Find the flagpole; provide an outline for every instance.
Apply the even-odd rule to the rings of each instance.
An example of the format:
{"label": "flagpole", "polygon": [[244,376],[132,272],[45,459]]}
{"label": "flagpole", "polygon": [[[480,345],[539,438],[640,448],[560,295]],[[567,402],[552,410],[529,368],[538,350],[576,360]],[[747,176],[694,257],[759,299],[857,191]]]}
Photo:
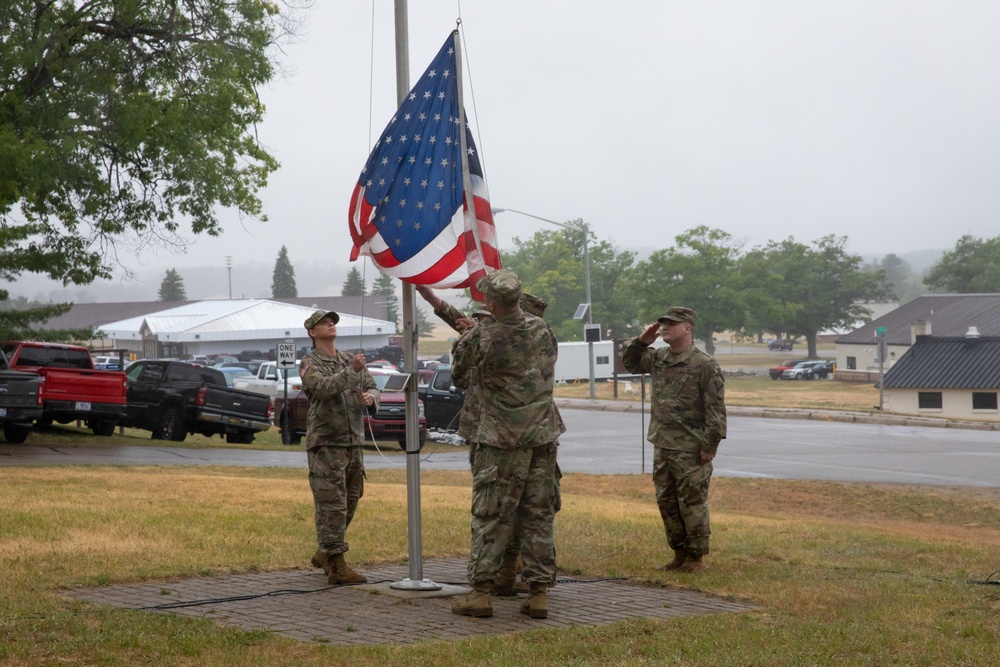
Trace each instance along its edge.
{"label": "flagpole", "polygon": [[468,150],[466,130],[466,121],[464,109],[462,71],[462,59],[459,33],[457,29],[452,33],[456,59],[456,71],[457,97],[460,127],[460,142],[463,184],[466,204],[468,208],[477,255],[481,262],[483,271],[488,273],[488,268],[482,250],[479,229],[479,222],[475,207],[475,202],[468,160]]}
{"label": "flagpole", "polygon": [[[406,447],[409,577],[390,584],[390,588],[420,591],[434,591],[443,589],[441,585],[423,577],[422,558],[422,537],[420,487],[419,411],[417,390],[418,380],[417,368],[418,342],[415,290],[413,285],[404,281],[402,285],[402,305],[404,326],[403,339],[404,365],[410,379],[405,388]],[[407,0],[394,0],[396,63],[396,82],[398,103],[402,104],[410,91],[409,76]]]}

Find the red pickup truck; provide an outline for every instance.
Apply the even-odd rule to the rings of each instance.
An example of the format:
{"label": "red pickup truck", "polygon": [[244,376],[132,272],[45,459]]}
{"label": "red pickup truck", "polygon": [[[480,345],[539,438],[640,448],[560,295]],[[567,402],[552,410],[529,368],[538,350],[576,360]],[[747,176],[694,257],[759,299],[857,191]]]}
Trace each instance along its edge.
{"label": "red pickup truck", "polygon": [[11,369],[35,373],[42,378],[44,389],[41,417],[36,420],[37,424],[46,425],[55,422],[66,424],[76,420],[83,421],[96,435],[109,436],[113,434],[115,426],[124,420],[126,413],[126,376],[124,372],[96,370],[89,350],[81,346],[39,342],[3,342],[0,346],[7,358]]}

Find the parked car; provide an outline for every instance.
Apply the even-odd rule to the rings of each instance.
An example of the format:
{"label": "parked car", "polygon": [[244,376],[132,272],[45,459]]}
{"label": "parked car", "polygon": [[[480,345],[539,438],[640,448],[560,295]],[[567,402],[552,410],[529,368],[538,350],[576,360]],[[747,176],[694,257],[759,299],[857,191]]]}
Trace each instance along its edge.
{"label": "parked car", "polygon": [[781,377],[784,380],[811,380],[817,377],[814,373],[814,368],[818,365],[824,364],[824,360],[806,360],[797,362],[794,366],[783,371]]}
{"label": "parked car", "polygon": [[[405,437],[406,424],[405,405],[405,393],[387,388],[393,376],[404,376],[402,374],[376,368],[369,370],[381,392],[378,410],[373,414],[366,412],[363,416],[366,438],[372,437],[376,440],[396,440],[402,450],[406,448]],[[289,385],[287,404],[283,386],[278,386],[275,398],[275,408],[276,422],[282,430],[282,443],[287,444],[299,444],[307,429],[308,399],[301,387],[301,380],[296,376],[299,382]],[[426,439],[427,425],[424,402],[420,401],[418,407],[419,448],[423,448]]]}
{"label": "parked car", "polygon": [[830,375],[834,373],[836,366],[835,362],[832,360],[824,360],[822,363],[815,365],[811,370],[815,378],[825,379]]}
{"label": "parked car", "polygon": [[224,374],[227,386],[231,388],[234,387],[234,382],[240,378],[253,378],[254,374],[247,369],[242,367],[224,367],[217,369]]}
{"label": "parked car", "polygon": [[255,360],[234,362],[226,365],[229,367],[241,367],[249,371],[252,375],[256,375],[263,364],[268,363],[268,360],[262,359],[253,359]]}
{"label": "parked car", "polygon": [[773,380],[781,379],[782,373],[786,370],[795,366],[798,362],[803,361],[800,359],[795,359],[791,360],[782,361],[777,367],[769,368],[769,377]]}
{"label": "parked car", "polygon": [[783,351],[793,351],[793,341],[790,339],[777,339],[769,342],[768,349],[770,351],[778,350]]}
{"label": "parked car", "polygon": [[218,369],[180,361],[142,360],[135,363],[128,371],[128,396],[126,425],[151,431],[153,439],[183,441],[188,433],[198,433],[206,436],[224,435],[228,443],[252,444],[256,432],[268,430],[272,426],[273,405],[269,397],[227,387],[224,374]]}
{"label": "parked car", "polygon": [[112,436],[116,425],[122,421],[126,412],[126,374],[120,371],[97,370],[87,347],[52,343],[8,341],[0,344],[11,369],[34,373],[41,377],[44,383],[44,392],[41,417],[35,423],[46,425],[56,422],[66,424],[79,420],[85,422],[95,435]]}
{"label": "parked car", "polygon": [[116,356],[106,356],[101,355],[93,357],[94,367],[99,370],[122,370],[120,358]]}
{"label": "parked car", "polygon": [[419,386],[418,394],[424,403],[428,426],[432,428],[447,430],[454,430],[458,428],[458,418],[464,404],[465,390],[456,388],[451,381],[451,366],[438,366],[427,385]]}

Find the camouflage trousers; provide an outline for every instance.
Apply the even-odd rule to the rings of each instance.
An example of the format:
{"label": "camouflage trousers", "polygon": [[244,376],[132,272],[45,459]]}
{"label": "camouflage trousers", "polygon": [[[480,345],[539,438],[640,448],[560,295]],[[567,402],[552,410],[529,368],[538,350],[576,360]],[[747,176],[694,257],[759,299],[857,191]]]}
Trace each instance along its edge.
{"label": "camouflage trousers", "polygon": [[358,503],[364,492],[364,480],[365,474],[362,447],[321,446],[307,450],[310,486],[313,494],[315,509],[315,522],[319,549],[330,555],[346,552],[349,548],[346,539],[346,531],[354,516]]}
{"label": "camouflage trousers", "polygon": [[[521,531],[520,520],[515,522],[505,553],[517,556],[521,554]],[[561,491],[560,482],[562,475],[557,462],[555,469],[555,495],[554,512],[558,512],[561,508]],[[468,442],[469,452],[470,467],[475,465],[474,459],[477,447],[477,442]]]}
{"label": "camouflage trousers", "polygon": [[709,482],[713,471],[712,463],[701,464],[699,454],[656,447],[654,456],[653,473],[656,500],[664,525],[668,544],[671,549],[677,550],[682,548],[694,556],[709,554],[710,522],[708,503]]}
{"label": "camouflage trousers", "polygon": [[473,465],[472,514],[472,540],[468,573],[469,583],[492,583],[502,563],[503,557],[519,526],[522,561],[524,565],[521,577],[527,582],[554,586],[556,572],[553,522],[558,503],[557,468],[556,461],[557,443],[527,449],[511,450],[481,445],[476,448]]}

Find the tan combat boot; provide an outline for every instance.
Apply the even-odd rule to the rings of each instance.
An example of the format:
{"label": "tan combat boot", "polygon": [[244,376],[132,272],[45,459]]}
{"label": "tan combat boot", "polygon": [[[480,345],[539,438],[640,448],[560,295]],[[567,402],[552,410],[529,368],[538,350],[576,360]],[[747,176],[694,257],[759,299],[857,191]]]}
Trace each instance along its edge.
{"label": "tan combat boot", "polygon": [[679,572],[688,573],[697,573],[706,570],[708,566],[704,561],[702,556],[696,556],[688,555],[685,561],[678,569]]}
{"label": "tan combat boot", "polygon": [[358,584],[367,582],[367,578],[353,570],[346,562],[343,553],[339,553],[328,557],[330,568],[327,572],[328,576],[328,583],[332,585],[339,584]]}
{"label": "tan combat boot", "polygon": [[529,616],[534,619],[543,619],[547,618],[548,611],[547,604],[547,586],[543,584],[531,584],[530,587],[529,597],[521,605],[520,612]]}
{"label": "tan combat boot", "polygon": [[473,585],[473,591],[458,598],[452,602],[452,613],[459,615],[463,615],[481,618],[493,617],[493,610],[491,602],[491,594],[492,584],[486,583],[478,583]]}
{"label": "tan combat boot", "polygon": [[519,570],[518,566],[520,558],[517,554],[509,553],[505,553],[503,557],[502,565],[496,576],[494,584],[491,593],[502,596],[515,596],[520,593],[528,593],[529,589],[528,585],[517,577]]}
{"label": "tan combat boot", "polygon": [[685,562],[688,556],[686,551],[682,546],[682,548],[674,550],[674,557],[672,561],[658,569],[662,571],[674,571],[680,569]]}
{"label": "tan combat boot", "polygon": [[326,553],[319,549],[318,549],[311,558],[311,565],[316,568],[324,569],[327,574],[330,566]]}

